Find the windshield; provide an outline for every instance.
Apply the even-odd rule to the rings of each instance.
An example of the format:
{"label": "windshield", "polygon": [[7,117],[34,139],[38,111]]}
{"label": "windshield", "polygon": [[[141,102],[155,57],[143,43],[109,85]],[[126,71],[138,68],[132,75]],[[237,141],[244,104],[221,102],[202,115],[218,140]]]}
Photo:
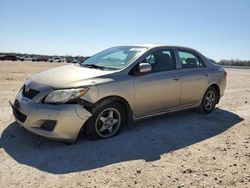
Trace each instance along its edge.
{"label": "windshield", "polygon": [[93,68],[107,69],[111,69],[118,70],[123,68],[128,65],[141,55],[146,51],[146,47],[144,47],[143,47],[121,46],[123,47],[116,47],[110,48],[99,53],[93,56],[81,63],[80,64],[81,66]]}

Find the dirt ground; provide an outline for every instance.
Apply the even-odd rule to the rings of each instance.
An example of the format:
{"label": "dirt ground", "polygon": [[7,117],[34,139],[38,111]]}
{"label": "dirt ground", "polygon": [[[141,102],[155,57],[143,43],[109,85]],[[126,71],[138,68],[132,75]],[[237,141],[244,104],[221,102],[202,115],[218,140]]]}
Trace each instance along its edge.
{"label": "dirt ground", "polygon": [[194,111],[185,111],[139,121],[128,127],[119,135],[113,138],[99,141],[89,141],[83,138],[73,145],[69,145],[59,142],[51,141],[37,136],[21,128],[14,120],[8,101],[13,101],[16,94],[25,80],[33,74],[63,64],[55,63],[9,62],[0,62],[0,188],[11,187],[70,187],[250,187],[250,69],[227,69],[228,75],[228,82],[225,95],[213,113],[208,115],[202,115]]}

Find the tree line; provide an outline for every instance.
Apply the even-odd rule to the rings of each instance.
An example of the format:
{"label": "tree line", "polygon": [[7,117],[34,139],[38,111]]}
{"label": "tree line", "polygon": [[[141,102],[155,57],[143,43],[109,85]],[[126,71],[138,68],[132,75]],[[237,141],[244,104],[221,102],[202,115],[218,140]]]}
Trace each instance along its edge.
{"label": "tree line", "polygon": [[250,66],[250,60],[222,60],[218,62],[218,64],[223,65],[239,66]]}

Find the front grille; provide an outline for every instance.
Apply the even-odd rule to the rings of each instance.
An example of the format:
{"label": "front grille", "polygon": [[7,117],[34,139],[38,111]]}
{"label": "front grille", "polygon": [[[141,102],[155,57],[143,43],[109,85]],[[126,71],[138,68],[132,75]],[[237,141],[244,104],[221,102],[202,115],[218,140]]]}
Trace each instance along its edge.
{"label": "front grille", "polygon": [[24,97],[31,99],[32,99],[37,95],[39,94],[39,91],[28,88],[26,88],[28,87],[24,85],[23,87],[23,91],[22,92]]}
{"label": "front grille", "polygon": [[22,113],[16,109],[14,107],[13,109],[13,113],[16,119],[23,123],[24,123],[27,117],[27,116]]}

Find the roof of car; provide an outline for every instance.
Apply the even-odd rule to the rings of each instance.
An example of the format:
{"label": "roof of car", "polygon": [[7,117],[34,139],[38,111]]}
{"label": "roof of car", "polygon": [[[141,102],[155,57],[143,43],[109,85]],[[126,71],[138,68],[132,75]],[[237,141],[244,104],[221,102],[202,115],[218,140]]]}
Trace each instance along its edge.
{"label": "roof of car", "polygon": [[165,46],[167,45],[159,44],[137,44],[132,46],[138,46],[150,48],[157,47]]}
{"label": "roof of car", "polygon": [[132,46],[139,46],[148,48],[163,47],[168,47],[181,48],[185,49],[194,50],[194,49],[188,47],[180,46],[172,45],[158,44],[137,44]]}

